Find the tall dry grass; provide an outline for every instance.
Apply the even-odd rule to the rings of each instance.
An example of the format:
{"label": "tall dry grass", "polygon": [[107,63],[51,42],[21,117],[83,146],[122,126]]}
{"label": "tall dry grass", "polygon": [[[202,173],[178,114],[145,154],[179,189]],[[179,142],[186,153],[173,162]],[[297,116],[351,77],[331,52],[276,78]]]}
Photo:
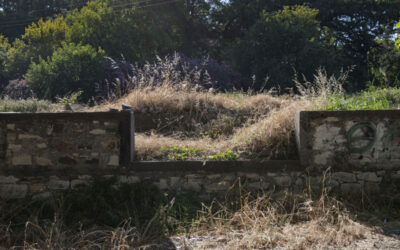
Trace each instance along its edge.
{"label": "tall dry grass", "polygon": [[361,224],[355,221],[355,216],[351,214],[344,204],[323,192],[319,198],[313,200],[310,194],[305,193],[295,195],[287,192],[273,193],[265,193],[254,197],[249,193],[242,191],[239,198],[232,200],[227,200],[222,203],[216,200],[209,206],[204,206],[199,213],[199,219],[191,225],[190,229],[184,233],[173,238],[175,243],[185,249],[308,249],[369,249],[378,247],[395,248],[400,247],[400,241],[383,235],[381,229]]}

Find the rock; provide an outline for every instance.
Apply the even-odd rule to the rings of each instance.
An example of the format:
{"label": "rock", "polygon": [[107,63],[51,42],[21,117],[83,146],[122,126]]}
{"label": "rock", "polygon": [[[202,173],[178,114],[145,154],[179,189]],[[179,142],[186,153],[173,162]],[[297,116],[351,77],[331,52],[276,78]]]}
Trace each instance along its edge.
{"label": "rock", "polygon": [[32,156],[30,155],[24,154],[22,155],[14,156],[12,159],[12,164],[17,166],[20,165],[32,165]]}
{"label": "rock", "polygon": [[112,155],[112,157],[111,155],[108,163],[108,166],[119,166],[119,156],[115,155]]}
{"label": "rock", "polygon": [[46,158],[41,157],[37,157],[36,156],[35,161],[38,166],[52,166],[53,164],[51,160]]}
{"label": "rock", "polygon": [[17,199],[24,198],[26,195],[28,191],[28,185],[24,184],[7,184],[3,185],[0,185],[0,197],[4,199]]}
{"label": "rock", "polygon": [[355,174],[346,172],[336,172],[332,174],[332,179],[334,179],[340,182],[341,183],[346,182],[344,183],[352,182],[356,182],[356,179]]}
{"label": "rock", "polygon": [[378,177],[375,172],[362,172],[364,173],[359,173],[357,176],[358,179],[361,180],[372,182],[379,182],[377,183],[381,182],[382,178],[383,177]]}
{"label": "rock", "polygon": [[89,133],[93,135],[102,135],[106,134],[106,131],[103,129],[93,129],[95,130],[91,130]]}

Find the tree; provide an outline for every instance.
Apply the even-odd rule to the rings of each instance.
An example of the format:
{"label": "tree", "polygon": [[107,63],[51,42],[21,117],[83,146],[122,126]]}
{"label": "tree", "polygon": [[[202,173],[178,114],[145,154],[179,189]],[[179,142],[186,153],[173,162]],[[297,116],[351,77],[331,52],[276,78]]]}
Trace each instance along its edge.
{"label": "tree", "polygon": [[71,43],[66,43],[60,49],[56,50],[52,56],[46,60],[40,58],[39,63],[32,63],[29,68],[26,77],[28,85],[39,98],[49,99],[53,99],[58,96],[62,97],[73,92],[82,91],[81,101],[86,101],[95,96],[95,90],[96,84],[104,78],[104,53],[101,49],[97,50],[89,45],[78,45]]}
{"label": "tree", "polygon": [[8,82],[7,80],[7,76],[5,66],[8,56],[7,54],[10,47],[10,45],[8,41],[8,39],[1,35],[0,36],[0,90],[1,92],[5,85],[6,86]]}
{"label": "tree", "polygon": [[391,39],[387,38],[387,39],[378,41],[379,46],[371,50],[368,55],[368,59],[370,74],[372,79],[371,82],[372,85],[379,86],[387,87],[392,86],[400,87],[400,49],[396,48]]}
{"label": "tree", "polygon": [[233,50],[234,63],[237,68],[251,78],[253,74],[256,78],[256,88],[261,88],[265,78],[269,78],[267,87],[278,87],[282,89],[293,87],[293,77],[295,72],[311,77],[317,68],[322,66],[326,67],[330,70],[337,70],[336,56],[329,47],[334,40],[325,34],[320,28],[320,24],[316,17],[319,11],[305,6],[286,6],[282,10],[272,13],[265,12],[261,18],[251,27],[243,39],[238,40]]}

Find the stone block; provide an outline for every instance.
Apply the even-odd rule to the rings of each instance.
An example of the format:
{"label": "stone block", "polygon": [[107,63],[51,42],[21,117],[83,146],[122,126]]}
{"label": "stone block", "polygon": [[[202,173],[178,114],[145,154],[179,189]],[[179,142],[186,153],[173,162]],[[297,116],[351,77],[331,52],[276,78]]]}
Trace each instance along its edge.
{"label": "stone block", "polygon": [[111,155],[108,163],[108,166],[119,166],[119,156],[115,155],[112,155],[112,157]]}
{"label": "stone block", "polygon": [[201,182],[189,181],[191,182],[185,182],[183,185],[183,189],[186,190],[192,191],[199,192],[203,189],[202,188]]}
{"label": "stone block", "polygon": [[17,166],[22,165],[20,166],[32,165],[32,157],[31,155],[23,154],[22,155],[18,155],[13,157],[12,160],[12,164],[15,166]]}
{"label": "stone block", "polygon": [[288,187],[290,186],[292,182],[292,178],[289,176],[275,176],[277,177],[273,177],[274,181],[275,181],[276,185],[283,187]]}
{"label": "stone block", "polygon": [[75,180],[71,180],[70,186],[72,189],[75,188],[82,186],[87,186],[89,185],[91,181],[87,179],[73,179]]}
{"label": "stone block", "polygon": [[7,147],[8,149],[14,152],[17,152],[21,150],[22,149],[22,145],[16,144],[9,144]]}
{"label": "stone block", "polygon": [[54,190],[65,190],[70,188],[70,182],[65,180],[50,180],[48,183],[48,185],[49,189]]}
{"label": "stone block", "polygon": [[231,186],[231,183],[230,183],[226,181],[221,181],[216,183],[212,183],[208,185],[207,184],[205,188],[206,192],[212,192],[210,193],[219,192],[224,192],[228,190]]}
{"label": "stone block", "polygon": [[47,144],[43,143],[39,143],[38,145],[37,143],[37,147],[40,149],[42,149],[47,148]]}
{"label": "stone block", "polygon": [[35,161],[38,166],[52,166],[53,164],[51,160],[43,157],[35,157]]}
{"label": "stone block", "polygon": [[7,124],[7,129],[13,131],[15,130],[15,124]]}
{"label": "stone block", "polygon": [[27,139],[41,139],[43,138],[37,135],[31,134],[19,134],[18,137],[18,139],[22,140]]}
{"label": "stone block", "polygon": [[344,183],[340,185],[340,190],[344,193],[354,193],[361,192],[362,188],[362,185],[358,183]]}
{"label": "stone block", "polygon": [[357,174],[357,178],[360,180],[362,180],[370,182],[377,182],[377,183],[381,182],[382,178],[383,177],[378,177],[376,173],[374,172],[365,172]]}
{"label": "stone block", "polygon": [[102,135],[106,134],[106,130],[102,129],[94,129],[89,132],[89,133],[93,135]]}
{"label": "stone block", "polygon": [[152,183],[156,186],[157,186],[158,189],[163,190],[167,190],[169,187],[166,179],[161,179],[157,182]]}
{"label": "stone block", "polygon": [[25,197],[28,191],[28,185],[26,184],[2,184],[4,185],[0,185],[0,197],[4,199],[20,199]]}
{"label": "stone block", "polygon": [[358,181],[356,179],[356,178],[355,174],[346,172],[336,172],[332,174],[332,179],[334,179],[340,182],[341,183],[349,183]]}
{"label": "stone block", "polygon": [[3,184],[14,184],[19,181],[19,179],[14,177],[15,176],[0,176],[0,185]]}
{"label": "stone block", "polygon": [[132,184],[139,183],[140,182],[140,178],[137,176],[119,176],[118,178],[118,182],[121,183],[128,184]]}

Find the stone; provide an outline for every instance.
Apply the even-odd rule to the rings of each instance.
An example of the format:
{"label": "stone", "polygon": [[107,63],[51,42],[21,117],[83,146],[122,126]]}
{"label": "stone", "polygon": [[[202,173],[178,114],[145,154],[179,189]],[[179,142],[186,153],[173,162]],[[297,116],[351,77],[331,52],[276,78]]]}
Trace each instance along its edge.
{"label": "stone", "polygon": [[109,166],[119,166],[119,156],[115,155],[112,155],[112,157],[111,155],[108,163]]}
{"label": "stone", "polygon": [[73,158],[69,156],[66,156],[59,158],[58,162],[62,164],[69,165],[73,165],[77,164],[77,161]]}
{"label": "stone", "polygon": [[15,124],[7,124],[7,129],[12,131],[15,130]]}
{"label": "stone", "polygon": [[30,191],[31,193],[35,193],[42,192],[46,190],[46,188],[44,184],[40,184],[34,183],[35,184],[31,184],[30,187]]}
{"label": "stone", "polygon": [[292,180],[290,176],[275,176],[277,177],[273,177],[274,181],[275,181],[276,185],[285,187],[289,187],[291,184]]}
{"label": "stone", "polygon": [[18,139],[42,139],[42,137],[38,136],[39,135],[27,134],[19,134],[18,137]]}
{"label": "stone", "polygon": [[170,177],[170,185],[173,186],[178,186],[179,182],[180,182],[181,178],[177,177]]}
{"label": "stone", "polygon": [[106,131],[103,129],[94,129],[89,132],[89,133],[93,135],[102,135],[106,134]]}
{"label": "stone", "polygon": [[40,149],[42,149],[47,148],[47,144],[43,143],[39,143],[38,145],[37,143],[37,147]]}
{"label": "stone", "polygon": [[7,147],[8,149],[14,151],[12,152],[20,151],[22,149],[22,145],[16,144],[9,144]]}
{"label": "stone", "polygon": [[51,160],[43,157],[35,157],[35,161],[38,166],[52,166],[53,164]]}
{"label": "stone", "polygon": [[0,176],[0,184],[15,184],[18,180],[19,182],[19,179],[14,177],[15,176]]}
{"label": "stone", "polygon": [[212,183],[210,184],[205,187],[205,190],[208,192],[224,192],[228,190],[231,186],[231,184],[229,182],[225,181],[220,181],[222,182]]}
{"label": "stone", "polygon": [[212,180],[213,180],[221,178],[221,174],[213,174],[211,175],[207,175],[207,179]]}
{"label": "stone", "polygon": [[336,172],[332,174],[332,178],[339,181],[341,183],[356,182],[356,179],[355,174],[346,172]]}
{"label": "stone", "polygon": [[138,183],[140,182],[140,178],[136,176],[120,176],[118,177],[118,181],[119,183],[130,184]]}
{"label": "stone", "polygon": [[196,182],[193,181],[189,182],[185,182],[183,185],[183,189],[192,191],[199,192],[202,190],[202,187],[200,182]]}
{"label": "stone", "polygon": [[82,186],[88,186],[90,184],[90,180],[84,179],[73,179],[75,180],[71,180],[70,186],[72,187],[70,188],[76,188]]}
{"label": "stone", "polygon": [[25,197],[28,191],[28,185],[26,184],[3,184],[5,185],[0,185],[0,197],[4,199],[20,199]]}
{"label": "stone", "polygon": [[163,190],[169,189],[168,188],[167,180],[165,179],[160,179],[159,182],[152,183],[154,184],[154,185],[158,187],[158,189]]}
{"label": "stone", "polygon": [[383,177],[378,177],[375,172],[365,172],[363,173],[359,173],[357,176],[358,179],[361,180],[372,182],[379,182],[377,183],[381,182],[382,178]]}
{"label": "stone", "polygon": [[51,192],[47,191],[45,192],[43,192],[35,194],[32,197],[32,199],[36,200],[40,200],[47,199],[50,197],[51,197]]}
{"label": "stone", "polygon": [[14,143],[16,139],[16,136],[18,136],[14,133],[7,133],[7,143],[10,144]]}
{"label": "stone", "polygon": [[245,175],[247,179],[253,179],[257,180],[261,178],[260,177],[259,174],[255,173],[248,173]]}
{"label": "stone", "polygon": [[12,164],[16,166],[20,165],[24,165],[24,166],[28,165],[32,165],[32,157],[31,155],[23,154],[22,155],[14,156],[12,159]]}
{"label": "stone", "polygon": [[343,193],[354,193],[361,192],[362,188],[362,185],[358,183],[344,183],[342,184],[341,184],[340,188]]}
{"label": "stone", "polygon": [[48,185],[49,189],[54,190],[65,190],[69,188],[70,186],[70,182],[65,180],[50,180],[48,183]]}

